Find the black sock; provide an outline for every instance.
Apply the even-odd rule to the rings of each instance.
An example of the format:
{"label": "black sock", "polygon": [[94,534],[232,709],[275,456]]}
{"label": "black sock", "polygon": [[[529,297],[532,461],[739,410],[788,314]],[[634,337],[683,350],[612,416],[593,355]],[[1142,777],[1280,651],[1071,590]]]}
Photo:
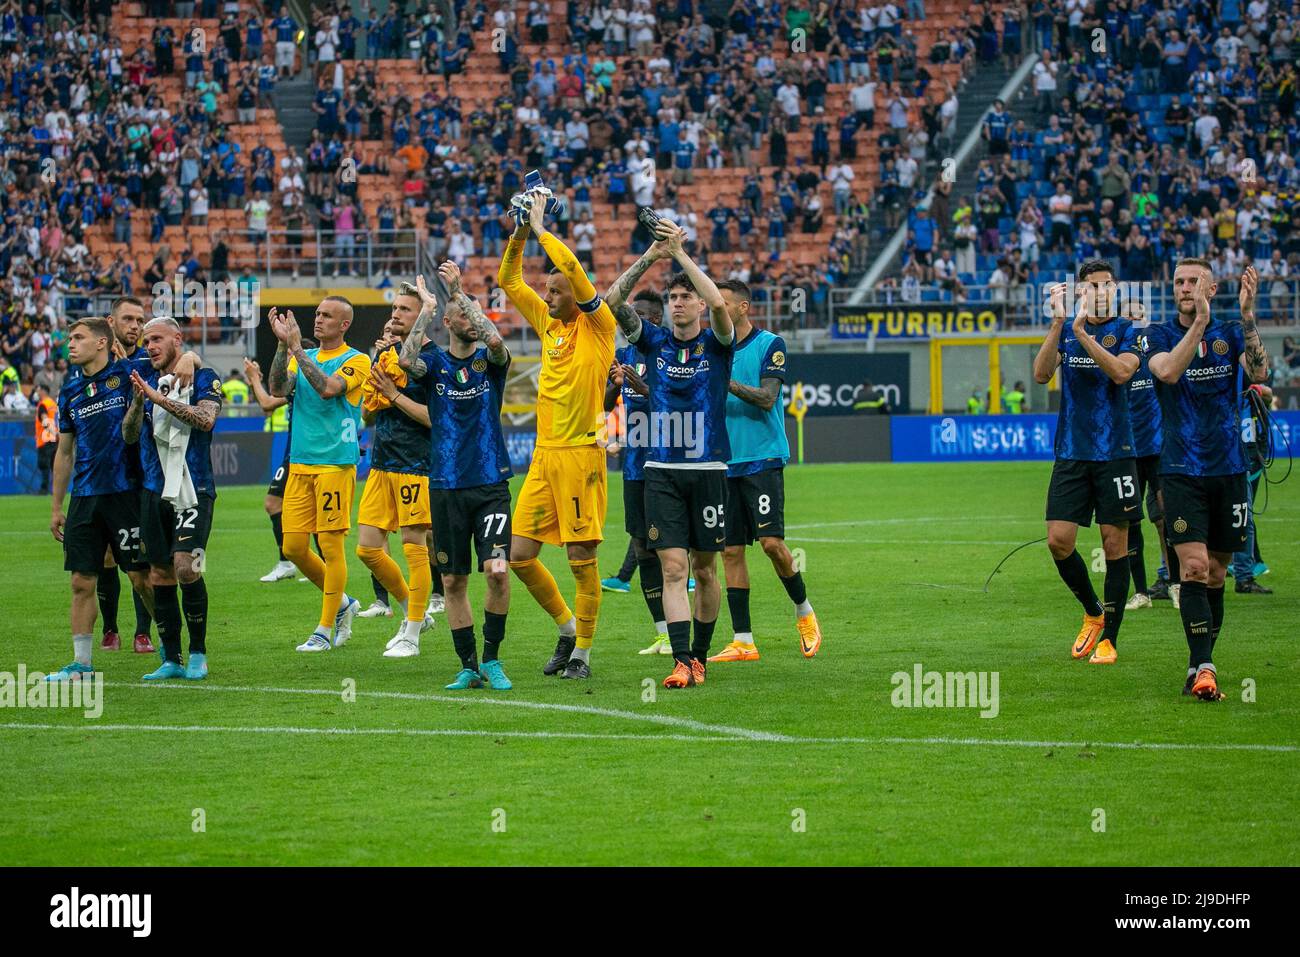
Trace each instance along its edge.
{"label": "black sock", "polygon": [[180,592],[189,639],[189,654],[206,654],[206,630],[208,606],[208,597],[205,580],[201,577],[188,583],[180,583]]}
{"label": "black sock", "polygon": [[797,606],[802,604],[807,600],[806,589],[803,581],[801,572],[796,572],[788,578],[781,578],[781,581],[787,592],[792,602]]}
{"label": "black sock", "polygon": [[752,630],[749,605],[750,589],[728,586],[726,590],[727,594],[727,600],[734,633],[739,634],[748,633]]}
{"label": "black sock", "polygon": [[1097,598],[1084,561],[1076,550],[1064,559],[1054,559],[1059,575],[1081,604],[1087,614],[1094,617],[1103,614],[1103,609]]}
{"label": "black sock", "polygon": [[621,566],[616,576],[619,580],[630,583],[634,571],[639,565],[635,543],[631,540],[629,540],[628,548],[626,552]]}
{"label": "black sock", "polygon": [[1134,522],[1129,526],[1128,545],[1128,557],[1131,577],[1135,593],[1146,593],[1148,589],[1148,580],[1143,556],[1144,541],[1140,522]]}
{"label": "black sock", "polygon": [[652,554],[638,563],[642,593],[653,622],[657,623],[665,620],[662,594],[663,584],[662,567],[656,555]]}
{"label": "black sock", "polygon": [[121,587],[117,568],[115,567],[101,569],[98,575],[96,591],[104,633],[118,631],[117,613]]}
{"label": "black sock", "polygon": [[716,624],[716,620],[705,622],[695,619],[693,623],[694,631],[694,638],[691,650],[691,656],[702,663],[706,661]]}
{"label": "black sock", "polygon": [[385,605],[390,605],[388,592],[373,574],[370,577],[376,600]]}
{"label": "black sock", "polygon": [[275,513],[270,516],[273,534],[277,547],[280,561],[286,561],[288,560],[284,553],[283,548],[282,513]]}
{"label": "black sock", "polygon": [[455,651],[460,658],[464,669],[477,671],[478,667],[477,649],[474,629],[472,625],[466,627],[452,630],[452,638]]}
{"label": "black sock", "polygon": [[1116,560],[1107,559],[1103,591],[1105,623],[1102,637],[1111,641],[1112,645],[1116,645],[1118,632],[1123,618],[1128,592],[1130,573],[1129,558],[1126,556]]}
{"label": "black sock", "polygon": [[483,627],[484,645],[482,660],[485,662],[497,660],[500,645],[505,636],[506,614],[501,614],[485,611]]}
{"label": "black sock", "polygon": [[1180,596],[1180,612],[1189,649],[1189,668],[1197,668],[1212,661],[1212,641],[1211,636],[1212,614],[1208,597],[1206,584],[1198,581],[1183,581]]}
{"label": "black sock", "polygon": [[1168,571],[1168,579],[1171,585],[1182,584],[1181,577],[1181,570],[1175,546],[1172,542],[1167,542],[1167,552],[1166,563]]}
{"label": "black sock", "polygon": [[444,596],[443,584],[442,579],[442,574],[433,573],[432,589],[431,594],[435,594],[440,596]]}
{"label": "black sock", "polygon": [[153,590],[158,634],[163,647],[164,659],[179,664],[181,660],[180,636],[181,628],[181,614],[176,585],[155,585]]}
{"label": "black sock", "polygon": [[690,653],[691,631],[691,619],[667,623],[669,640],[674,658],[679,661],[684,661],[689,665],[691,658]]}
{"label": "black sock", "polygon": [[1211,613],[1211,652],[1214,647],[1220,632],[1224,618],[1224,599],[1225,589],[1223,585],[1213,589],[1207,586],[1206,593]]}
{"label": "black sock", "polygon": [[135,634],[149,635],[153,620],[145,605],[139,593],[132,589],[132,593],[136,619]]}

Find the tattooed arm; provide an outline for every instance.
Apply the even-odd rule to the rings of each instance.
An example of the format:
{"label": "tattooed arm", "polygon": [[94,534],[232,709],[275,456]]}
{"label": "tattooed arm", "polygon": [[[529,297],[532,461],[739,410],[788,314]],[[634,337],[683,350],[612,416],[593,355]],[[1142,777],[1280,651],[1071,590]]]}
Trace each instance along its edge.
{"label": "tattooed arm", "polygon": [[763,377],[758,388],[746,386],[734,380],[730,381],[729,392],[740,399],[765,411],[772,409],[779,400],[781,394],[782,384],[780,379],[776,377]]}
{"label": "tattooed arm", "polygon": [[133,398],[122,424],[122,434],[124,442],[129,445],[135,444],[139,438],[143,422],[144,408],[144,393],[137,389],[133,393]]}
{"label": "tattooed arm", "polygon": [[489,360],[495,365],[504,365],[510,361],[510,353],[494,324],[489,321],[477,303],[459,289],[453,297],[453,301],[457,302],[469,320],[478,340],[487,346]]}
{"label": "tattooed arm", "polygon": [[290,395],[296,384],[296,379],[290,379],[288,375],[288,368],[289,354],[286,346],[281,342],[277,348],[268,376],[268,388],[273,397],[286,397]]}
{"label": "tattooed arm", "polygon": [[1242,328],[1245,345],[1245,350],[1240,361],[1248,380],[1253,383],[1261,383],[1266,380],[1269,370],[1269,357],[1258,334],[1255,302],[1258,283],[1258,272],[1251,266],[1246,269],[1242,277],[1239,298],[1242,320]]}
{"label": "tattooed arm", "polygon": [[[138,440],[143,418],[143,400],[147,399],[193,429],[211,432],[220,409],[220,403],[214,400],[205,399],[194,405],[166,396],[149,385],[134,370],[131,374],[131,380],[136,392],[128,417],[123,424],[124,439],[129,443]],[[129,419],[135,415],[134,439],[128,433]]]}
{"label": "tattooed arm", "polygon": [[[449,294],[451,302],[455,303],[463,312],[475,334],[476,339],[486,345],[490,361],[496,365],[504,365],[510,361],[510,354],[494,324],[489,321],[478,304],[464,292],[459,267],[448,259],[439,266],[438,275]],[[435,293],[439,287],[435,283]]]}
{"label": "tattooed arm", "polygon": [[348,386],[347,381],[340,375],[327,375],[313,359],[307,355],[300,341],[289,350],[297,362],[299,370],[320,397],[326,399],[334,398],[347,392]]}
{"label": "tattooed arm", "polygon": [[625,337],[632,341],[638,337],[641,324],[641,318],[627,303],[635,287],[650,266],[662,259],[670,258],[670,253],[664,243],[656,239],[645,253],[610,286],[605,295],[605,301],[612,311],[619,326]]}
{"label": "tattooed arm", "polygon": [[428,290],[422,275],[417,277],[417,291],[422,301],[422,309],[406,338],[399,353],[398,365],[416,379],[422,378],[427,372],[427,365],[420,357],[426,337],[426,331],[438,311],[437,297]]}
{"label": "tattooed arm", "polygon": [[164,409],[176,418],[197,431],[212,431],[221,404],[213,400],[202,400],[196,405],[190,405],[169,397],[160,396],[155,405]]}

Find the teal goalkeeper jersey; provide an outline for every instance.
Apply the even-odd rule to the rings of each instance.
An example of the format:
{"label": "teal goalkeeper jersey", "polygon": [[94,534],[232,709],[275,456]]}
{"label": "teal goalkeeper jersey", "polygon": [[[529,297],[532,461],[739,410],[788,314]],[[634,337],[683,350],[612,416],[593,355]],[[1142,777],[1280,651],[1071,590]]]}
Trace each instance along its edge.
{"label": "teal goalkeeper jersey", "polygon": [[[769,469],[783,467],[789,457],[789,447],[785,431],[783,403],[779,395],[771,410],[764,410],[729,393],[726,402],[726,425],[731,444],[728,475],[734,477],[748,475]],[[786,377],[786,360],[785,343],[781,337],[755,327],[745,338],[734,345],[732,379],[742,385],[758,388],[763,378],[777,378],[784,384]]]}
{"label": "teal goalkeeper jersey", "polygon": [[307,357],[318,365],[326,376],[340,375],[347,383],[347,392],[333,398],[322,398],[297,366],[296,360],[290,360],[290,373],[295,375],[293,426],[290,441],[291,472],[293,465],[346,467],[358,465],[360,448],[358,437],[362,422],[362,389],[371,369],[367,356],[345,345],[329,353],[319,349],[306,350]]}

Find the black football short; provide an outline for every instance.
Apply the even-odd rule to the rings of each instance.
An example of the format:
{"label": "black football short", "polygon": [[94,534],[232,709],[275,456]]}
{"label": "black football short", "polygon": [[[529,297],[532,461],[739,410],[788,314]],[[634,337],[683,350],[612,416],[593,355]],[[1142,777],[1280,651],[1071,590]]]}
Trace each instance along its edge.
{"label": "black football short", "polygon": [[[511,505],[508,481],[465,489],[430,489],[430,500],[435,548],[434,563],[440,575],[468,575],[495,556],[509,561],[511,537]],[[477,556],[477,567],[474,562],[471,549]]]}
{"label": "black football short", "polygon": [[647,534],[647,525],[645,507],[645,481],[624,479],[623,484],[623,498],[625,518],[625,530],[630,537],[645,542]]}
{"label": "black football short", "polygon": [[1139,482],[1139,494],[1145,498],[1147,517],[1152,523],[1161,522],[1164,516],[1159,502],[1160,480],[1159,471],[1160,455],[1140,457],[1136,460]]}
{"label": "black football short", "polygon": [[1139,494],[1136,460],[1131,457],[1107,462],[1061,459],[1055,461],[1047,494],[1046,520],[1069,522],[1086,527],[1091,525],[1094,514],[1099,525],[1124,525],[1141,519],[1141,498]]}
{"label": "black football short", "polygon": [[1161,475],[1166,523],[1165,531],[1169,544],[1204,543],[1211,552],[1231,553],[1240,550],[1246,542],[1249,516],[1249,500],[1246,474],[1210,476]]}
{"label": "black football short", "polygon": [[171,567],[172,557],[177,552],[206,552],[212,524],[215,500],[212,495],[199,495],[195,505],[184,509],[176,509],[158,493],[146,489],[141,494],[140,514],[142,558],[153,566]]}
{"label": "black football short", "polygon": [[645,508],[647,524],[646,544],[648,549],[678,548],[718,552],[724,550],[726,534],[726,469],[653,468],[645,469]]}
{"label": "black football short", "polygon": [[745,476],[729,477],[727,481],[726,546],[747,546],[759,538],[769,537],[784,538],[784,488],[782,468],[773,468]]}
{"label": "black football short", "polygon": [[277,469],[267,490],[267,496],[283,499],[289,471],[290,463],[288,455],[288,448],[286,444],[286,452],[284,460]]}
{"label": "black football short", "polygon": [[143,570],[148,567],[141,556],[140,493],[135,490],[92,496],[74,496],[70,499],[64,529],[65,571],[96,575],[103,567],[105,554],[110,548],[117,566],[125,570]]}

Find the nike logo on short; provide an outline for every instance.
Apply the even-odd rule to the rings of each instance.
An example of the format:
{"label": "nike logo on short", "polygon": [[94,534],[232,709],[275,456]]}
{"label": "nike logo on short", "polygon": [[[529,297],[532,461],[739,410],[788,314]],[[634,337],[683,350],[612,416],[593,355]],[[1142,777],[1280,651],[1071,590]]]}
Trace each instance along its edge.
{"label": "nike logo on short", "polygon": [[1134,510],[1137,506],[1127,506],[1123,509],[1125,512]]}
{"label": "nike logo on short", "polygon": [[1208,620],[1201,622],[1195,622],[1189,623],[1189,627],[1194,628],[1202,627],[1209,624]]}
{"label": "nike logo on short", "polygon": [[772,522],[768,522],[764,523],[759,523],[757,527],[761,529],[762,528],[768,527],[771,523]]}
{"label": "nike logo on short", "polygon": [[716,538],[715,540],[715,544],[722,543],[724,542],[724,538]]}

